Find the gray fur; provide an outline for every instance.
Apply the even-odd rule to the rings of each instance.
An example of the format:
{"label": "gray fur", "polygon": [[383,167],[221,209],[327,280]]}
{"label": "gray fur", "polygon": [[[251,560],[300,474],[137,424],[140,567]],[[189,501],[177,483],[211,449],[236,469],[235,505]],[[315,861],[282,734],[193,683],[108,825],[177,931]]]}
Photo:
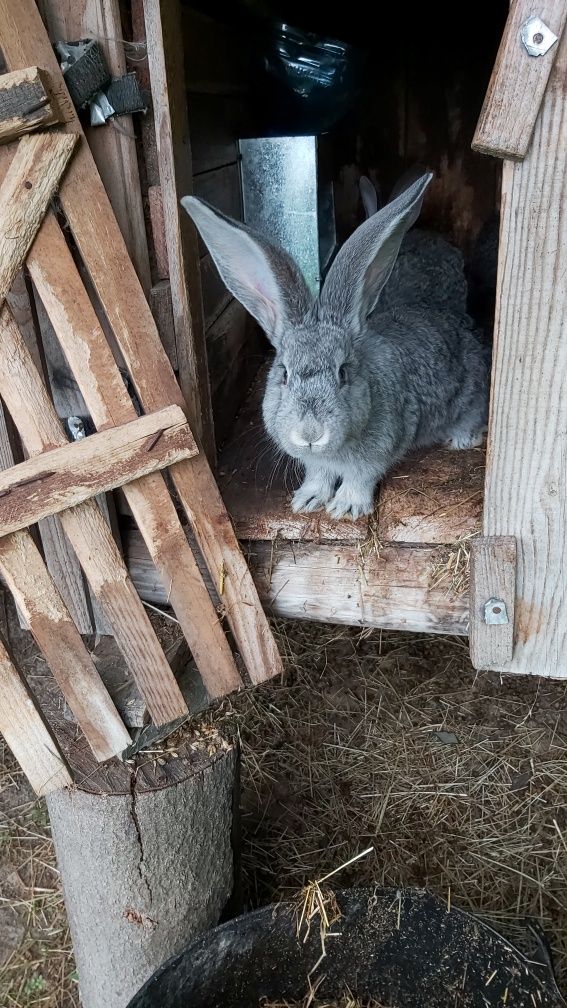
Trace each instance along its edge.
{"label": "gray fur", "polygon": [[[363,223],[339,251],[317,301],[311,301],[305,284],[290,256],[242,226],[232,222],[192,196],[181,201],[197,225],[227,286],[262,324],[276,351],[265,389],[263,416],[267,431],[282,450],[304,464],[306,478],[293,497],[293,510],[312,511],[325,507],[331,516],[356,518],[371,513],[376,485],[412,448],[445,442],[462,449],[479,443],[486,423],[488,377],[485,356],[470,318],[465,314],[461,280],[455,285],[456,252],[440,238],[435,246],[431,276],[424,246],[412,239],[409,252],[394,266],[404,236],[418,216],[425,190],[432,176],[425,175],[403,190],[395,199]],[[452,304],[438,289],[447,278]]]}

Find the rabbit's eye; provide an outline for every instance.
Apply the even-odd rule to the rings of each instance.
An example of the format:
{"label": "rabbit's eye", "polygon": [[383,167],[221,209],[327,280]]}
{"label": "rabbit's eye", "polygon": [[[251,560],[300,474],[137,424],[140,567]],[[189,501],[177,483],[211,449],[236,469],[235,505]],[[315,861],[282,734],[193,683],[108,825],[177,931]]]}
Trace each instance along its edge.
{"label": "rabbit's eye", "polygon": [[340,387],[342,387],[346,384],[347,380],[347,372],[346,365],[342,365],[339,369],[338,375]]}
{"label": "rabbit's eye", "polygon": [[287,385],[288,383],[288,374],[287,370],[284,366],[282,369],[282,375],[281,380],[283,385]]}

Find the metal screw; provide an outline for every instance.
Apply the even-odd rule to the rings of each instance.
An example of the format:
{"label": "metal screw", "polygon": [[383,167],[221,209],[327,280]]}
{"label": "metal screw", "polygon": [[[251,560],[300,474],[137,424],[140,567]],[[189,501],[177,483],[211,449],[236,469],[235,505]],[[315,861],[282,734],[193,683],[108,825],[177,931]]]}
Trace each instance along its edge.
{"label": "metal screw", "polygon": [[558,41],[557,37],[539,17],[533,15],[524,22],[521,28],[520,34],[521,40],[528,54],[533,57],[544,56],[554,44]]}
{"label": "metal screw", "polygon": [[495,598],[491,598],[485,602],[483,609],[484,615],[484,622],[488,625],[503,625],[508,624],[509,620],[506,605],[502,599]]}
{"label": "metal screw", "polygon": [[28,180],[26,180],[24,184],[25,188],[29,190],[30,189],[32,188],[32,183]]}

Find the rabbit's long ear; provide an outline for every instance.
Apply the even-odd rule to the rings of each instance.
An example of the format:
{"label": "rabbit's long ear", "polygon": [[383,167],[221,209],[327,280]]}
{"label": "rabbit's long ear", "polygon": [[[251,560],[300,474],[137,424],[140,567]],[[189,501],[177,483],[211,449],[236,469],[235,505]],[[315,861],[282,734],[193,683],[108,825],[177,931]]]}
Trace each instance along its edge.
{"label": "rabbit's long ear", "polygon": [[402,192],[398,197],[362,224],[339,251],[330,269],[319,299],[319,313],[339,323],[346,323],[351,330],[361,332],[368,317],[375,307],[379,296],[391,273],[404,235],[418,217],[425,191],[433,175],[428,173]]}
{"label": "rabbit's long ear", "polygon": [[376,188],[367,176],[362,175],[359,180],[359,189],[365,213],[367,219],[374,215],[378,209],[378,198]]}
{"label": "rabbit's long ear", "polygon": [[286,326],[297,324],[303,319],[313,301],[300,270],[289,255],[243,225],[225,216],[195,196],[187,196],[180,201],[195,223],[227,288],[256,319],[274,344],[278,342],[282,329]]}

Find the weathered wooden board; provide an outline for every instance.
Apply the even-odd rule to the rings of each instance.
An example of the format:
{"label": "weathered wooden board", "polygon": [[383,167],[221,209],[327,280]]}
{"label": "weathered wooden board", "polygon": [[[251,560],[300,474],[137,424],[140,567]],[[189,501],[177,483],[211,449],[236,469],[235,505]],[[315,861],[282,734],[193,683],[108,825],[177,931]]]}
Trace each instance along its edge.
{"label": "weathered wooden board", "polygon": [[522,159],[526,155],[552,68],[558,51],[557,42],[544,55],[534,56],[529,54],[521,39],[521,29],[531,15],[537,15],[556,36],[561,37],[567,17],[567,6],[563,0],[541,0],[536,7],[531,0],[513,0],[493,72],[472,143],[473,150],[501,158]]}
{"label": "weathered wooden board", "polygon": [[45,82],[38,67],[30,67],[22,70],[0,76],[0,143],[7,143],[29,132],[52,125],[58,121],[58,113],[51,101]]}
{"label": "weathered wooden board", "polygon": [[[468,594],[456,594],[444,586],[431,588],[440,565],[445,561],[446,552],[443,548],[423,546],[411,547],[395,545],[378,549],[371,545],[362,547],[352,543],[301,543],[277,540],[246,543],[247,555],[261,598],[268,610],[278,616],[352,625],[430,633],[466,635],[468,630]],[[131,575],[143,597],[157,604],[164,604],[166,600],[150,560],[137,533],[133,531],[126,539],[125,548]]]}
{"label": "weathered wooden board", "polygon": [[63,756],[51,735],[27,687],[15,667],[3,643],[0,640],[0,686],[2,697],[0,708],[0,731],[38,796],[43,796],[55,790],[72,784],[72,778]]}
{"label": "weathered wooden board", "polygon": [[[138,164],[133,116],[126,115],[105,127],[86,127],[87,139],[130,255],[144,291],[148,294],[150,287],[150,269]],[[103,48],[112,77],[120,77],[133,67],[126,64],[126,48],[123,41],[124,34],[121,21],[119,0],[40,0],[40,7],[52,41],[94,37]]]}
{"label": "weathered wooden board", "polygon": [[0,536],[33,525],[41,519],[79,504],[101,493],[105,493],[182,459],[191,457],[198,452],[181,408],[173,406],[64,446],[34,457],[0,474]]}
{"label": "weathered wooden board", "polygon": [[513,653],[516,566],[516,542],[514,537],[475,538],[471,544],[470,575],[470,623],[469,636],[471,659],[475,669],[507,672]]}
{"label": "weathered wooden board", "polygon": [[0,188],[0,307],[4,301],[33,241],[78,139],[76,135],[56,132],[22,137]]}
{"label": "weathered wooden board", "polygon": [[177,369],[178,362],[177,357],[177,349],[170,282],[167,278],[153,285],[150,292],[150,306],[162,343],[170,361],[172,368]]}
{"label": "weathered wooden board", "polygon": [[178,0],[144,0],[144,11],[163,210],[163,231],[165,239],[176,339],[179,384],[188,406],[188,416],[193,431],[212,464],[215,460],[214,434],[205,342],[203,312],[198,271],[197,235],[189,218],[180,208],[180,198],[192,191],[192,164],[188,122],[180,5]]}
{"label": "weathered wooden board", "polygon": [[567,285],[567,219],[562,210],[567,200],[567,96],[564,85],[567,72],[567,35],[563,36],[525,161],[503,163],[501,235],[490,420],[483,531],[486,536],[512,535],[516,538],[518,554],[516,585],[515,640],[510,672],[562,678],[567,677],[567,440]]}
{"label": "weathered wooden board", "polygon": [[0,569],[11,592],[69,705],[97,759],[104,760],[121,752],[130,742],[130,737],[116,710],[85,646],[60,597],[35,544],[27,531],[20,531],[0,539]]}

